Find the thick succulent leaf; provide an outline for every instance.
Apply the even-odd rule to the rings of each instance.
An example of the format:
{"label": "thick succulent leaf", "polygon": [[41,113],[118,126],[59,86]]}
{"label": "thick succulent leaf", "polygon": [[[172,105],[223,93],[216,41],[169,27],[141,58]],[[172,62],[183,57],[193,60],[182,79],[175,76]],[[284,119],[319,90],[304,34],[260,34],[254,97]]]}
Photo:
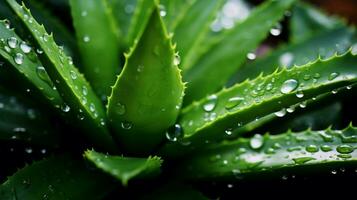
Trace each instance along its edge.
{"label": "thick succulent leaf", "polygon": [[288,132],[281,135],[272,136],[268,135],[256,135],[250,139],[241,139],[231,142],[227,142],[215,145],[201,151],[182,164],[178,169],[184,169],[180,175],[185,176],[190,179],[207,179],[214,178],[215,180],[224,179],[237,180],[237,177],[242,178],[250,176],[260,176],[266,173],[271,174],[281,171],[292,171],[297,172],[298,168],[307,171],[312,167],[318,168],[330,166],[353,164],[357,164],[357,128],[350,126],[343,130],[333,130],[329,129],[320,131],[314,131],[308,130],[297,133]]}
{"label": "thick succulent leaf", "polygon": [[291,32],[290,37],[291,42],[298,43],[303,41],[327,30],[331,30],[340,27],[346,26],[344,21],[336,17],[327,16],[324,12],[319,10],[313,6],[307,3],[299,2],[292,10],[292,15],[290,23],[290,28]]}
{"label": "thick succulent leaf", "polygon": [[[210,96],[185,108],[182,113],[179,120],[184,133],[182,140],[185,143],[189,142],[201,144],[205,141],[216,141],[236,136],[230,133],[238,126],[246,124],[266,115],[276,112],[277,115],[282,115],[287,107],[328,92],[330,92],[341,87],[351,85],[357,81],[357,68],[354,66],[357,61],[357,57],[348,52],[340,56],[336,56],[327,60],[318,60],[303,66],[297,66],[290,69],[283,69],[265,77],[261,76],[256,79],[251,81],[247,80],[228,89],[224,89],[218,93]],[[172,146],[180,146],[176,142]],[[169,144],[168,149],[171,149]]]}
{"label": "thick succulent leaf", "polygon": [[[160,0],[160,8],[162,12],[162,16],[167,28],[169,31],[173,31],[177,25],[179,23],[180,23],[183,18],[185,18],[186,14],[191,14],[187,12],[194,3],[200,1],[198,0]],[[206,2],[206,3],[210,4],[211,2],[210,1]]]}
{"label": "thick succulent leaf", "polygon": [[115,75],[119,73],[120,65],[119,60],[120,44],[118,40],[118,34],[114,19],[112,12],[109,8],[105,0],[70,0],[71,10],[73,20],[83,64],[83,70],[84,74],[93,87],[96,93],[104,100],[109,95],[111,88],[115,81]]}
{"label": "thick succulent leaf", "polygon": [[127,186],[129,181],[135,179],[140,179],[151,178],[157,176],[160,172],[160,167],[163,161],[159,157],[139,158],[126,157],[118,156],[112,156],[96,152],[92,150],[90,151],[86,151],[84,155],[88,160],[92,162],[95,166],[107,173],[111,175],[121,181],[124,186]]}
{"label": "thick succulent leaf", "polygon": [[129,35],[128,34],[129,29],[134,13],[134,11],[137,5],[137,0],[107,0],[108,4],[113,11],[113,14],[116,20],[116,21],[121,33],[125,36]]}
{"label": "thick succulent leaf", "polygon": [[20,141],[31,144],[53,148],[59,146],[60,138],[58,132],[51,127],[48,115],[47,116],[36,107],[36,106],[24,101],[23,99],[20,99],[13,95],[9,92],[2,89],[0,89],[0,110],[1,108],[0,117],[0,140],[5,141]]}
{"label": "thick succulent leaf", "polygon": [[112,126],[119,141],[125,149],[134,153],[147,152],[164,140],[166,129],[175,123],[181,104],[184,90],[184,86],[181,80],[181,76],[175,58],[174,48],[171,43],[171,39],[167,34],[160,17],[158,9],[155,9],[152,13],[148,24],[142,36],[126,57],[126,62],[123,71],[118,78],[111,95],[108,106],[108,115]]}
{"label": "thick succulent leaf", "polygon": [[174,29],[174,40],[178,45],[178,51],[182,61],[183,61],[183,69],[185,69],[186,58],[191,56],[188,54],[196,54],[198,48],[200,48],[200,44],[203,40],[210,29],[209,28],[220,7],[224,1],[223,0],[207,1],[197,0],[187,11],[187,12],[178,23]]}
{"label": "thick succulent leaf", "polygon": [[132,18],[131,23],[128,34],[128,45],[132,46],[135,40],[139,37],[140,37],[146,26],[150,18],[151,14],[155,8],[156,0],[137,0],[137,4]]}
{"label": "thick succulent leaf", "polygon": [[26,2],[28,2],[29,8],[32,12],[37,21],[44,24],[44,25],[48,30],[49,32],[53,32],[56,36],[55,40],[57,44],[62,45],[66,53],[73,57],[77,52],[77,47],[75,38],[68,28],[60,19],[48,10],[50,9],[46,9],[45,5],[37,0],[30,0]]}
{"label": "thick succulent leaf", "polygon": [[65,54],[62,49],[58,47],[54,41],[53,36],[48,34],[43,26],[39,25],[25,6],[21,6],[14,0],[6,0],[14,11],[20,18],[32,36],[34,41],[43,52],[39,56],[51,79],[54,80],[57,89],[66,103],[66,110],[70,109],[77,118],[75,118],[82,126],[86,130],[85,132],[90,139],[103,148],[112,150],[115,149],[114,143],[105,125],[106,119],[106,114],[99,98],[95,94],[85,79],[82,74],[80,74],[71,61]]}
{"label": "thick succulent leaf", "polygon": [[0,193],[1,199],[6,200],[14,199],[21,200],[57,199],[101,199],[113,189],[115,185],[109,177],[95,171],[87,169],[84,162],[78,161],[78,158],[73,158],[69,156],[56,156],[32,164],[23,168],[10,177],[0,187]]}
{"label": "thick succulent leaf", "polygon": [[202,195],[199,191],[195,190],[187,185],[175,184],[172,183],[156,189],[155,190],[143,195],[138,199],[145,200],[168,200],[166,199],[175,200],[191,199],[198,200],[207,200],[208,198]]}
{"label": "thick succulent leaf", "polygon": [[0,22],[0,54],[2,58],[14,68],[13,72],[20,74],[37,88],[43,96],[51,102],[51,104],[58,108],[63,105],[63,101],[59,94],[57,90],[54,89],[54,85],[42,64],[39,60],[36,53],[36,49],[29,44],[28,42],[24,41],[15,33],[13,29],[9,28],[9,21],[5,20]]}
{"label": "thick succulent leaf", "polygon": [[254,61],[243,66],[238,72],[236,76],[232,78],[231,82],[240,82],[248,78],[253,78],[257,76],[263,72],[266,74],[272,73],[277,67],[291,67],[294,65],[303,65],[309,62],[316,60],[319,56],[323,58],[327,58],[332,56],[336,53],[341,54],[346,52],[352,45],[356,41],[354,37],[355,30],[350,28],[345,27],[341,27],[318,34],[311,38],[304,41],[300,43],[288,45],[283,46],[264,57],[258,59]]}
{"label": "thick succulent leaf", "polygon": [[209,51],[207,51],[193,66],[185,66],[184,79],[189,82],[187,93],[185,100],[185,104],[203,97],[209,93],[214,92],[222,87],[239,67],[244,63],[248,52],[254,50],[257,46],[268,34],[270,29],[283,17],[285,10],[291,6],[294,0],[278,0],[276,1],[269,1],[260,6],[255,10],[251,14],[248,18],[229,31],[220,38],[218,38],[214,44],[210,45]]}

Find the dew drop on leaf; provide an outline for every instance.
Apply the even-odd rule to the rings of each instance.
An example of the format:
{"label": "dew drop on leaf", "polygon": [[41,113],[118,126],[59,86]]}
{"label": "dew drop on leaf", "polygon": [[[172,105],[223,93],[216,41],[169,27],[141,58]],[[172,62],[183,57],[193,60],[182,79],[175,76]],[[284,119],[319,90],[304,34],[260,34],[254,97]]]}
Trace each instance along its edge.
{"label": "dew drop on leaf", "polygon": [[124,105],[119,102],[116,104],[116,113],[119,115],[124,115],[126,111],[125,105]]}
{"label": "dew drop on leaf", "polygon": [[86,35],[86,36],[83,37],[83,41],[86,43],[90,42],[90,37]]}
{"label": "dew drop on leaf", "polygon": [[338,77],[339,75],[339,73],[335,72],[332,73],[328,76],[328,80],[331,81]]}
{"label": "dew drop on leaf", "polygon": [[327,152],[332,151],[332,148],[328,145],[323,145],[319,148],[324,152]]}
{"label": "dew drop on leaf", "polygon": [[244,101],[244,98],[240,97],[232,97],[230,98],[229,98],[225,105],[225,108],[228,110],[232,109],[239,105],[240,103]]}
{"label": "dew drop on leaf", "polygon": [[251,52],[247,54],[247,58],[250,60],[255,60],[256,58],[256,54],[255,54]]}
{"label": "dew drop on leaf", "polygon": [[20,48],[25,54],[30,53],[31,49],[32,49],[29,45],[24,42],[23,41],[20,45]]}
{"label": "dew drop on leaf", "polygon": [[312,153],[318,152],[319,150],[319,148],[315,145],[311,144],[307,146],[306,147],[306,151]]}
{"label": "dew drop on leaf", "polygon": [[16,53],[15,57],[14,58],[15,63],[19,65],[23,64],[24,58],[23,54],[19,53]]}
{"label": "dew drop on leaf", "polygon": [[175,125],[171,127],[167,130],[165,136],[166,134],[166,137],[169,141],[174,142],[179,141],[177,140],[183,136],[182,134],[183,134],[182,128],[179,124],[175,124]]}
{"label": "dew drop on leaf", "polygon": [[299,164],[297,165],[302,164],[303,164],[313,160],[315,160],[315,158],[311,157],[300,157],[298,158],[293,158],[293,162],[294,160],[295,164]]}
{"label": "dew drop on leaf", "polygon": [[259,134],[255,134],[250,140],[250,147],[253,149],[258,149],[262,147],[264,142],[264,140],[263,136]]}
{"label": "dew drop on leaf", "polygon": [[282,109],[281,110],[274,113],[277,117],[284,117],[286,114],[286,109],[284,108]]}
{"label": "dew drop on leaf", "polygon": [[71,70],[70,73],[70,75],[72,79],[73,80],[77,79],[77,73],[75,71]]}
{"label": "dew drop on leaf", "polygon": [[132,123],[126,121],[122,121],[124,122],[121,122],[121,128],[126,130],[130,130],[132,127]]}
{"label": "dew drop on leaf", "polygon": [[354,148],[350,145],[344,144],[342,145],[341,145],[336,148],[337,152],[341,153],[342,154],[348,154],[353,152],[354,150]]}
{"label": "dew drop on leaf", "polygon": [[217,102],[217,97],[216,95],[212,95],[208,97],[207,100],[207,101],[203,106],[204,111],[209,112],[213,111],[215,109]]}
{"label": "dew drop on leaf", "polygon": [[294,79],[288,79],[290,80],[286,80],[283,84],[280,90],[282,92],[280,93],[287,94],[288,94],[294,91],[298,86],[298,81]]}
{"label": "dew drop on leaf", "polygon": [[16,40],[18,39],[14,37],[10,37],[9,39],[8,37],[7,43],[9,47],[13,49],[17,47],[18,40]]}

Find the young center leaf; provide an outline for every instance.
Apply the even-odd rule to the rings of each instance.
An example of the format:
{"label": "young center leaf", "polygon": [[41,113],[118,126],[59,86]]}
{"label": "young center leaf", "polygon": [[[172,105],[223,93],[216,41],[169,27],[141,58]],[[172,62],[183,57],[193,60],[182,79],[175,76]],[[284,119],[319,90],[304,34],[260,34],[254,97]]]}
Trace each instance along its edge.
{"label": "young center leaf", "polygon": [[62,156],[56,156],[40,161],[36,162],[21,169],[5,181],[0,187],[0,195],[1,199],[8,200],[12,199],[21,200],[57,199],[81,199],[102,200],[115,186],[115,182],[113,182],[111,178],[99,172],[88,169],[83,161],[78,161],[78,159],[70,156],[64,155]]}
{"label": "young center leaf", "polygon": [[[357,69],[355,65],[357,57],[348,52],[346,54],[334,57],[327,60],[318,60],[303,66],[296,66],[290,69],[285,68],[267,76],[260,76],[254,80],[248,80],[242,83],[221,91],[208,97],[185,108],[180,116],[179,121],[184,133],[182,140],[185,143],[190,142],[193,149],[196,144],[201,144],[219,141],[225,138],[236,137],[232,133],[233,130],[262,117],[272,113],[281,116],[287,113],[285,109],[293,105],[315,97],[328,92],[335,93],[337,89],[357,82]],[[180,146],[178,142],[167,145],[168,151],[170,146]],[[169,152],[174,153],[184,153],[176,150]]]}
{"label": "young center leaf", "polygon": [[152,178],[156,176],[160,173],[160,168],[162,161],[161,159],[157,157],[141,158],[137,158],[117,156],[112,156],[99,153],[92,150],[90,151],[86,151],[84,155],[88,160],[92,162],[95,166],[107,173],[111,175],[121,181],[124,186],[128,185],[129,180],[136,179],[141,179]]}
{"label": "young center leaf", "polygon": [[48,34],[43,26],[37,23],[37,22],[32,16],[29,10],[24,5],[20,6],[15,0],[7,0],[8,3],[13,10],[23,23],[32,36],[33,37],[33,41],[42,52],[39,56],[51,79],[54,83],[61,96],[64,100],[66,105],[66,110],[71,110],[74,116],[73,119],[77,120],[84,131],[85,135],[95,142],[96,145],[108,150],[112,150],[116,149],[113,141],[106,127],[106,115],[102,104],[99,98],[95,94],[88,83],[83,76],[73,64],[72,60],[66,56],[64,52],[55,42],[52,35]]}
{"label": "young center leaf", "polygon": [[265,175],[274,175],[281,176],[290,173],[308,172],[310,170],[321,170],[328,167],[345,166],[349,163],[353,164],[357,163],[357,129],[351,125],[343,130],[328,130],[314,131],[308,130],[296,133],[289,132],[278,135],[256,135],[249,139],[242,138],[235,141],[218,144],[201,150],[182,163],[178,169],[185,169],[178,175],[192,180],[205,179],[213,179],[238,180],[247,177],[259,177],[260,179]]}
{"label": "young center leaf", "polygon": [[183,67],[183,74],[184,80],[189,82],[184,102],[186,104],[199,99],[210,93],[212,93],[220,89],[245,61],[247,53],[254,50],[258,45],[268,34],[270,29],[275,26],[284,15],[284,12],[293,4],[295,0],[278,0],[274,1],[267,1],[254,10],[247,19],[237,25],[210,44],[202,55],[197,61]]}
{"label": "young center leaf", "polygon": [[137,153],[147,152],[163,141],[165,137],[165,131],[175,123],[182,101],[184,90],[184,85],[181,80],[181,76],[175,58],[175,54],[174,47],[171,42],[171,38],[168,36],[161,20],[158,7],[152,13],[144,31],[138,41],[126,56],[126,62],[123,70],[117,80],[108,103],[108,113],[109,119],[116,136],[123,147],[130,152]]}
{"label": "young center leaf", "polygon": [[78,44],[80,49],[81,57],[83,64],[83,70],[84,74],[93,87],[96,93],[104,100],[109,95],[111,88],[115,81],[116,74],[118,74],[120,67],[119,56],[120,58],[120,42],[118,39],[119,33],[112,13],[107,4],[106,0],[70,0],[71,10],[74,25],[76,32]]}

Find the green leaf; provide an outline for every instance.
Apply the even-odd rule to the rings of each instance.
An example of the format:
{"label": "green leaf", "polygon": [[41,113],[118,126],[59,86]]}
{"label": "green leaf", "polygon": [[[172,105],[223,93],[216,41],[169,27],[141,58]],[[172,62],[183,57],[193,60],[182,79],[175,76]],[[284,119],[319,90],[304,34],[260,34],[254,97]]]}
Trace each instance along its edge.
{"label": "green leaf", "polygon": [[345,27],[346,23],[342,20],[336,17],[327,16],[324,12],[307,3],[299,2],[292,10],[292,15],[290,23],[290,28],[291,32],[290,37],[291,42],[298,43],[303,41],[314,36],[323,32],[337,28]]}
{"label": "green leaf", "polygon": [[245,61],[247,53],[255,49],[258,45],[268,34],[270,29],[283,17],[284,13],[292,4],[295,0],[279,0],[275,1],[269,1],[260,6],[255,10],[251,14],[248,18],[223,35],[214,42],[200,59],[191,66],[185,66],[184,78],[189,84],[187,92],[187,96],[185,96],[185,104],[203,97],[209,93],[214,92],[224,85],[233,74]]}
{"label": "green leaf", "polygon": [[49,32],[53,32],[56,36],[55,40],[57,44],[63,45],[64,51],[71,56],[75,58],[76,54],[78,51],[75,38],[66,25],[56,16],[48,9],[47,10],[45,5],[37,0],[29,0],[28,2],[29,8],[39,23],[43,23],[46,28],[47,28]]}
{"label": "green leaf", "polygon": [[260,58],[253,62],[249,63],[245,65],[238,71],[237,75],[233,78],[231,82],[240,82],[248,78],[253,78],[257,76],[261,73],[267,74],[271,73],[278,67],[290,67],[294,65],[303,65],[312,61],[316,60],[318,57],[327,58],[332,56],[336,53],[341,54],[346,52],[352,45],[355,41],[354,36],[355,30],[347,27],[341,27],[318,34],[311,38],[303,42],[289,45],[285,45],[281,47],[264,57]]}
{"label": "green leaf", "polygon": [[96,152],[92,150],[90,152],[89,150],[85,152],[84,156],[90,161],[94,164],[100,169],[116,178],[121,181],[124,186],[128,185],[129,180],[151,178],[157,176],[160,172],[160,167],[163,161],[158,157],[140,158],[136,158],[117,156],[111,156]]}
{"label": "green leaf", "polygon": [[87,169],[84,163],[75,158],[68,156],[56,156],[32,164],[23,168],[10,177],[0,187],[0,193],[1,199],[6,200],[14,199],[19,200],[59,199],[89,199],[93,200],[97,199],[101,199],[112,190],[113,190],[115,185],[110,178],[94,171]]}
{"label": "green leaf", "polygon": [[[173,31],[177,25],[179,23],[185,18],[186,14],[190,14],[188,11],[194,3],[198,2],[198,0],[160,0],[160,7],[163,14],[162,16],[167,28],[169,31]],[[212,1],[205,2],[209,4],[212,3],[210,2]]]}
{"label": "green leaf", "polygon": [[184,90],[184,86],[181,80],[181,76],[175,60],[174,48],[171,43],[171,39],[167,34],[160,17],[158,8],[152,12],[150,19],[142,36],[126,57],[126,62],[123,70],[117,80],[108,103],[108,115],[116,136],[124,149],[136,153],[148,152],[164,140],[166,130],[175,123],[181,104]]}
{"label": "green leaf", "polygon": [[118,34],[114,19],[112,12],[108,7],[106,0],[70,0],[71,10],[74,25],[76,32],[78,44],[79,46],[83,64],[83,71],[88,80],[97,94],[104,100],[109,95],[111,88],[115,81],[115,75],[118,74],[120,67],[119,57],[120,49],[120,44],[118,40]]}
{"label": "green leaf", "polygon": [[127,37],[134,13],[134,11],[137,5],[138,0],[107,0],[109,7],[114,11],[113,14],[115,18],[120,31],[123,35]]}
{"label": "green leaf", "polygon": [[[351,85],[357,81],[357,69],[355,65],[357,58],[349,52],[343,55],[334,57],[327,60],[318,60],[303,66],[297,66],[290,69],[283,69],[265,77],[261,76],[252,81],[248,80],[242,83],[221,91],[189,106],[183,110],[179,120],[184,133],[182,140],[185,143],[190,142],[193,144],[202,144],[206,141],[211,142],[219,141],[225,138],[230,138],[236,136],[230,133],[237,127],[251,122],[259,118],[275,112],[278,115],[283,115],[286,108],[290,106],[325,93],[330,92],[345,86]],[[173,143],[171,146],[178,148],[179,144]],[[166,148],[170,150],[170,143]],[[180,152],[176,150],[170,153]]]}
{"label": "green leaf", "polygon": [[313,167],[320,170],[324,167],[338,165],[345,166],[349,163],[356,164],[357,160],[357,128],[350,126],[343,130],[333,130],[329,129],[320,131],[312,131],[308,130],[297,133],[288,132],[280,135],[272,136],[267,134],[263,136],[256,135],[250,139],[241,139],[231,142],[226,142],[212,146],[199,152],[183,163],[178,169],[184,169],[179,175],[191,179],[212,179],[217,180],[222,179],[237,180],[237,177],[242,178],[252,176],[259,176],[260,178],[265,174],[273,174],[280,171],[291,172],[296,172],[300,169],[306,171]]}
{"label": "green leaf", "polygon": [[24,24],[32,36],[34,41],[43,51],[39,56],[51,79],[54,80],[57,89],[65,101],[67,106],[71,109],[74,115],[78,117],[76,119],[82,126],[86,130],[85,133],[90,139],[103,148],[113,150],[115,149],[115,145],[105,125],[106,119],[106,114],[99,98],[95,94],[85,79],[82,74],[80,74],[71,61],[57,45],[54,41],[53,36],[48,34],[43,26],[39,25],[33,17],[28,9],[24,5],[20,6],[15,0],[7,0],[7,1],[11,7]]}
{"label": "green leaf", "polygon": [[23,141],[21,142],[52,148],[58,147],[60,140],[59,133],[52,127],[48,116],[38,109],[38,105],[34,105],[30,103],[25,101],[23,98],[19,98],[11,92],[9,92],[1,88],[0,91],[0,140],[5,141]]}
{"label": "green leaf", "polygon": [[0,22],[0,54],[3,59],[12,66],[14,70],[11,70],[12,74],[19,74],[19,76],[24,77],[29,83],[34,85],[43,96],[54,106],[58,108],[63,105],[63,101],[59,94],[57,90],[54,89],[54,85],[47,73],[47,72],[40,61],[36,53],[37,49],[27,42],[22,40],[14,31],[15,30],[9,28],[9,21],[5,20]]}
{"label": "green leaf", "polygon": [[137,38],[139,38],[147,25],[148,22],[150,18],[151,14],[155,8],[156,0],[137,0],[137,4],[132,18],[131,23],[127,37],[128,45],[133,45],[133,44]]}
{"label": "green leaf", "polygon": [[178,45],[178,51],[183,62],[182,68],[185,69],[186,58],[191,56],[189,54],[196,54],[198,48],[200,48],[200,44],[203,40],[210,29],[209,28],[212,22],[223,2],[223,0],[207,1],[198,0],[188,9],[186,14],[181,19],[173,30],[174,34],[174,40]]}
{"label": "green leaf", "polygon": [[166,199],[175,200],[191,199],[198,200],[208,200],[208,198],[204,196],[198,191],[194,189],[187,185],[170,183],[168,184],[166,186],[166,184],[162,187],[157,188],[153,191],[149,192],[148,194],[142,195],[141,200],[168,200]]}

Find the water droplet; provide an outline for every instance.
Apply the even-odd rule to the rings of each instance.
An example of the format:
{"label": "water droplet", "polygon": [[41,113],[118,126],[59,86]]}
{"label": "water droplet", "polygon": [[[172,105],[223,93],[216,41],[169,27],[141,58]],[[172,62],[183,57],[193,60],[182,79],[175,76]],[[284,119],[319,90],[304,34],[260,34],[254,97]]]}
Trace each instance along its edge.
{"label": "water droplet", "polygon": [[320,147],[323,152],[327,152],[332,151],[332,148],[328,145],[323,145]]}
{"label": "water droplet", "polygon": [[86,17],[88,15],[87,11],[82,11],[81,14],[82,17]]}
{"label": "water droplet", "polygon": [[166,132],[166,137],[169,141],[174,142],[178,141],[183,135],[182,127],[178,124],[175,124],[175,125],[169,128]]}
{"label": "water droplet", "polygon": [[299,151],[301,150],[301,146],[296,146],[294,147],[289,147],[287,150],[288,152]]}
{"label": "water droplet", "polygon": [[235,186],[232,184],[227,184],[227,188],[231,189],[232,188]]}
{"label": "water droplet", "polygon": [[352,89],[352,85],[348,85],[350,86],[346,86],[347,91],[348,90],[351,90]]}
{"label": "water droplet", "polygon": [[137,69],[137,73],[138,71],[139,73],[143,71],[144,70],[144,66],[142,65],[138,65]]}
{"label": "water droplet", "polygon": [[247,58],[250,60],[255,60],[256,58],[256,54],[250,52],[250,53],[247,54]]}
{"label": "water droplet", "polygon": [[20,45],[21,50],[25,53],[25,54],[30,53],[30,52],[32,48],[24,42],[23,41]]}
{"label": "water droplet", "polygon": [[273,148],[269,148],[264,152],[267,154],[275,154],[275,149]]}
{"label": "water droplet", "polygon": [[178,53],[176,53],[174,59],[173,63],[175,64],[173,65],[177,65],[176,66],[180,64],[181,60],[181,59]]}
{"label": "water droplet", "polygon": [[273,84],[272,83],[268,83],[266,87],[266,90],[269,91],[273,89]]}
{"label": "water droplet", "polygon": [[290,80],[286,80],[283,84],[280,91],[282,92],[280,93],[287,94],[288,94],[294,91],[298,86],[298,81],[294,79],[288,79]]}
{"label": "water droplet", "polygon": [[90,37],[87,35],[83,37],[83,41],[86,43],[90,42]]}
{"label": "water droplet", "polygon": [[330,92],[333,94],[337,94],[338,92],[339,91],[335,89]]}
{"label": "water droplet", "polygon": [[204,111],[209,112],[213,111],[216,105],[217,101],[217,97],[216,95],[212,95],[208,97],[206,102],[203,106]]}
{"label": "water droplet", "polygon": [[311,75],[307,74],[305,74],[303,78],[306,82],[307,81],[311,79]]}
{"label": "water droplet", "polygon": [[296,97],[299,98],[303,98],[304,97],[304,93],[301,91],[299,91],[296,93]]}
{"label": "water droplet", "polygon": [[275,36],[279,36],[280,35],[282,31],[282,27],[280,23],[277,24],[277,25],[270,29],[270,31],[271,35]]}
{"label": "water droplet", "polygon": [[161,17],[165,17],[167,14],[166,9],[164,5],[159,5],[160,15]]}
{"label": "water droplet", "polygon": [[344,154],[348,154],[353,152],[354,150],[353,146],[345,144],[338,146],[336,149],[339,153]]}
{"label": "water droplet", "polygon": [[293,162],[294,160],[295,164],[299,164],[297,165],[302,164],[303,164],[313,160],[315,160],[315,158],[311,157],[300,157],[298,158],[293,158]]}
{"label": "water droplet", "polygon": [[66,113],[70,111],[70,107],[66,104],[64,104],[61,106],[61,110]]}
{"label": "water droplet", "polygon": [[42,154],[46,154],[47,150],[45,149],[41,149],[41,152]]}
{"label": "water droplet", "polygon": [[314,153],[319,151],[319,148],[315,145],[311,144],[306,147],[306,151],[311,152],[309,153]]}
{"label": "water droplet", "polygon": [[337,173],[337,171],[336,170],[332,170],[331,173],[331,174],[336,175]]}
{"label": "water droplet", "polygon": [[293,106],[290,107],[285,110],[289,113],[293,113],[295,111],[295,107]]}
{"label": "water droplet", "polygon": [[24,58],[23,54],[19,53],[16,53],[15,57],[14,58],[15,63],[19,65],[23,64]]}
{"label": "water droplet", "polygon": [[38,49],[35,51],[39,54],[43,54],[43,50],[39,49]]}
{"label": "water droplet", "polygon": [[228,128],[230,129],[226,129],[225,132],[227,135],[232,135],[233,131],[232,132],[232,128]]}
{"label": "water droplet", "polygon": [[338,77],[339,75],[339,73],[335,72],[332,73],[328,76],[328,80],[331,81]]}
{"label": "water droplet", "polygon": [[71,70],[70,73],[70,75],[72,79],[73,80],[77,79],[77,73],[75,71]]}
{"label": "water droplet", "polygon": [[119,102],[115,105],[117,106],[116,111],[117,114],[120,115],[124,115],[126,111],[125,105],[124,105]]}
{"label": "water droplet", "polygon": [[264,143],[264,139],[262,135],[258,134],[255,134],[250,140],[250,145],[252,149],[258,149],[262,147]]}
{"label": "water droplet", "polygon": [[240,103],[244,101],[244,98],[240,97],[232,97],[230,98],[229,98],[225,105],[225,108],[229,110],[234,108],[240,104]]}
{"label": "water droplet", "polygon": [[29,154],[31,154],[33,151],[33,149],[29,147],[27,148],[25,148],[25,152]]}
{"label": "water droplet", "polygon": [[282,109],[281,110],[274,113],[277,117],[284,117],[286,114],[286,109],[284,108]]}
{"label": "water droplet", "polygon": [[95,112],[95,105],[92,103],[91,102],[89,107],[91,112]]}
{"label": "water droplet", "polygon": [[86,86],[82,86],[82,93],[85,97],[88,93],[88,90]]}
{"label": "water droplet", "polygon": [[292,63],[294,59],[294,55],[292,53],[288,52],[287,52],[283,54],[282,54],[279,59],[280,65],[283,66],[290,66]]}
{"label": "water droplet", "polygon": [[81,101],[83,105],[86,105],[87,103],[87,98],[85,97],[81,97]]}
{"label": "water droplet", "polygon": [[303,103],[302,101],[299,105],[300,108],[306,108],[307,104],[307,102],[305,100]]}
{"label": "water droplet", "polygon": [[8,38],[7,43],[9,47],[13,49],[16,48],[18,42],[17,38],[13,37],[9,37],[11,38]]}
{"label": "water droplet", "polygon": [[51,84],[51,82],[50,78],[45,69],[43,66],[39,66],[36,68],[36,72],[40,79],[46,82],[46,83]]}
{"label": "water droplet", "polygon": [[26,128],[22,127],[17,127],[13,129],[13,132],[19,133],[23,133],[26,132]]}
{"label": "water droplet", "polygon": [[125,121],[123,122],[121,122],[121,128],[127,130],[131,129],[132,127],[132,123]]}
{"label": "water droplet", "polygon": [[12,28],[10,27],[11,25],[10,21],[6,19],[5,18],[4,23],[5,27],[8,29]]}

